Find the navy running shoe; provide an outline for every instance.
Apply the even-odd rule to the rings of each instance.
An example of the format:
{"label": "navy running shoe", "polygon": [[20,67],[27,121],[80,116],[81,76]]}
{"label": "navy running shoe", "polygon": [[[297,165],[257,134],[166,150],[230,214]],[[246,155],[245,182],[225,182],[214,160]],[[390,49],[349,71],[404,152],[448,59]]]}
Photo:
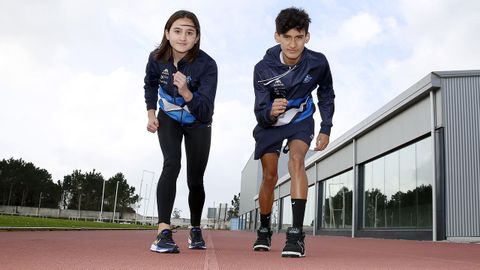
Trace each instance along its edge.
{"label": "navy running shoe", "polygon": [[157,238],[152,244],[150,248],[151,251],[161,253],[179,253],[179,248],[174,241],[172,237],[172,231],[169,229],[164,229],[158,234]]}
{"label": "navy running shoe", "polygon": [[197,227],[193,227],[190,231],[188,241],[189,249],[206,249],[206,245],[204,240],[202,236],[202,232],[201,228]]}

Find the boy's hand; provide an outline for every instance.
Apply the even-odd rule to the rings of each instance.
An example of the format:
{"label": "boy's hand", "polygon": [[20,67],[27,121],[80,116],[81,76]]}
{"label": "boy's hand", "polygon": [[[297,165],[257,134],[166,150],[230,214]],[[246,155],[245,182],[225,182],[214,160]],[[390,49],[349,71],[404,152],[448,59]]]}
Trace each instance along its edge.
{"label": "boy's hand", "polygon": [[316,143],[316,147],[313,149],[316,151],[321,151],[325,149],[329,143],[329,135],[323,134],[324,133],[319,133],[317,137]]}
{"label": "boy's hand", "polygon": [[287,99],[283,98],[276,98],[272,104],[272,107],[270,112],[270,116],[274,118],[278,117],[281,114],[285,112],[286,107],[288,103]]}

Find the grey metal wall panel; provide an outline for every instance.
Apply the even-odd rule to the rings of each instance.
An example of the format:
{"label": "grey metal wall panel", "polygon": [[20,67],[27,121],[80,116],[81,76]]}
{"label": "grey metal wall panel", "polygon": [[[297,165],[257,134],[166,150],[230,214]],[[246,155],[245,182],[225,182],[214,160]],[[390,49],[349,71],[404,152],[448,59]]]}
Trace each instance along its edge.
{"label": "grey metal wall panel", "polygon": [[316,175],[315,166],[312,166],[307,169],[306,168],[306,172],[308,184],[309,187],[312,183],[313,185],[317,179],[316,180]]}
{"label": "grey metal wall panel", "polygon": [[317,173],[318,181],[325,179],[341,172],[347,169],[352,167],[353,161],[353,145],[354,144],[350,143],[326,158],[321,160],[317,165]]}
{"label": "grey metal wall panel", "polygon": [[278,199],[279,197],[279,187],[277,186],[274,190],[274,201]]}
{"label": "grey metal wall panel", "polygon": [[480,76],[472,77],[442,78],[442,85],[444,110],[445,134],[445,171],[446,231],[447,237],[480,237],[480,137]]}
{"label": "grey metal wall panel", "polygon": [[442,103],[442,91],[435,91],[435,99],[436,105],[435,103],[436,117],[436,121],[435,125],[438,129],[438,127],[442,127],[444,126],[443,122]]}
{"label": "grey metal wall panel", "polygon": [[246,164],[242,171],[241,180],[241,190],[240,199],[239,214],[241,215],[255,208],[255,204],[254,199],[258,192],[258,185],[257,181],[258,171],[258,161],[253,160],[253,154]]}
{"label": "grey metal wall panel", "polygon": [[285,182],[281,185],[279,187],[280,190],[279,193],[280,198],[290,194],[290,188],[291,184],[290,180],[289,180]]}
{"label": "grey metal wall panel", "polygon": [[430,132],[430,102],[428,96],[400,113],[366,134],[357,139],[357,162],[361,163],[374,157],[397,147]]}

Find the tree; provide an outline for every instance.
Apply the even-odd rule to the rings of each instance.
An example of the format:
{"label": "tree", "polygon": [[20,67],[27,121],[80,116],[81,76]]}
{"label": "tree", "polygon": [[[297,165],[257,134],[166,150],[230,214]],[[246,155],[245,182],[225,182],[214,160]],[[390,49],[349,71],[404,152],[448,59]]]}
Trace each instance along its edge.
{"label": "tree", "polygon": [[[88,210],[99,211],[102,203],[102,192],[104,179],[102,175],[94,170],[91,172],[83,173],[79,170],[76,170],[70,175],[65,176],[62,186],[65,195],[64,198],[64,204],[70,209],[78,209],[79,203],[82,210]],[[104,205],[104,211],[113,211],[115,206],[115,198],[117,182],[118,182],[118,191],[116,208],[118,212],[134,212],[132,205],[138,201],[138,195],[135,195],[135,188],[128,185],[127,181],[122,173],[117,173],[105,182]]]}
{"label": "tree", "polygon": [[172,212],[172,217],[176,219],[179,219],[180,217],[180,215],[182,211],[180,209],[176,208],[174,208],[174,210]]}
{"label": "tree", "polygon": [[127,182],[127,181],[122,173],[118,173],[107,180],[105,190],[105,201],[106,205],[103,207],[108,211],[113,211],[114,207],[115,199],[115,195],[117,182],[119,183],[118,187],[117,204],[117,211],[121,212],[127,212],[134,213],[135,211],[132,206],[139,201],[139,196],[135,194],[135,187],[130,187]]}
{"label": "tree", "polygon": [[[64,180],[62,186],[64,194],[64,201],[67,209],[78,209],[80,204],[85,205],[81,203],[82,197],[86,194],[82,187],[86,186],[85,182],[86,175],[81,172],[81,170],[74,170],[71,175],[64,176]],[[82,209],[86,209],[84,206]]]}
{"label": "tree", "polygon": [[238,217],[240,202],[240,194],[239,192],[237,197],[237,195],[234,195],[233,200],[232,198],[231,203],[232,207],[228,210],[227,215],[227,220],[230,220],[231,218]]}
{"label": "tree", "polygon": [[7,205],[11,205],[37,207],[41,196],[41,206],[54,208],[58,207],[61,195],[61,186],[53,182],[51,174],[47,170],[36,167],[33,163],[23,161],[22,159],[15,159],[11,158],[8,160],[3,159],[0,163],[0,204]]}

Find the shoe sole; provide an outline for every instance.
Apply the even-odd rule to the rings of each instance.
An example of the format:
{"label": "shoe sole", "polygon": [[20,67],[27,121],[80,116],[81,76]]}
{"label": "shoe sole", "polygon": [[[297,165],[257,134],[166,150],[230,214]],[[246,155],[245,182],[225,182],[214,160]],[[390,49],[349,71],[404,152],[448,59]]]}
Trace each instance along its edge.
{"label": "shoe sole", "polygon": [[206,246],[190,246],[189,244],[189,249],[198,250],[205,250],[206,248]]}
{"label": "shoe sole", "polygon": [[305,254],[301,254],[300,252],[287,251],[283,251],[282,253],[282,257],[286,257],[295,258],[305,257]]}
{"label": "shoe sole", "polygon": [[192,245],[192,242],[190,238],[188,240],[188,246],[189,244],[188,248],[191,249],[202,250],[206,249],[206,245]]}
{"label": "shoe sole", "polygon": [[160,253],[179,253],[179,249],[177,248],[158,248],[157,246],[153,245],[150,247],[150,251]]}
{"label": "shoe sole", "polygon": [[254,251],[270,251],[270,247],[265,245],[255,245],[253,248]]}

